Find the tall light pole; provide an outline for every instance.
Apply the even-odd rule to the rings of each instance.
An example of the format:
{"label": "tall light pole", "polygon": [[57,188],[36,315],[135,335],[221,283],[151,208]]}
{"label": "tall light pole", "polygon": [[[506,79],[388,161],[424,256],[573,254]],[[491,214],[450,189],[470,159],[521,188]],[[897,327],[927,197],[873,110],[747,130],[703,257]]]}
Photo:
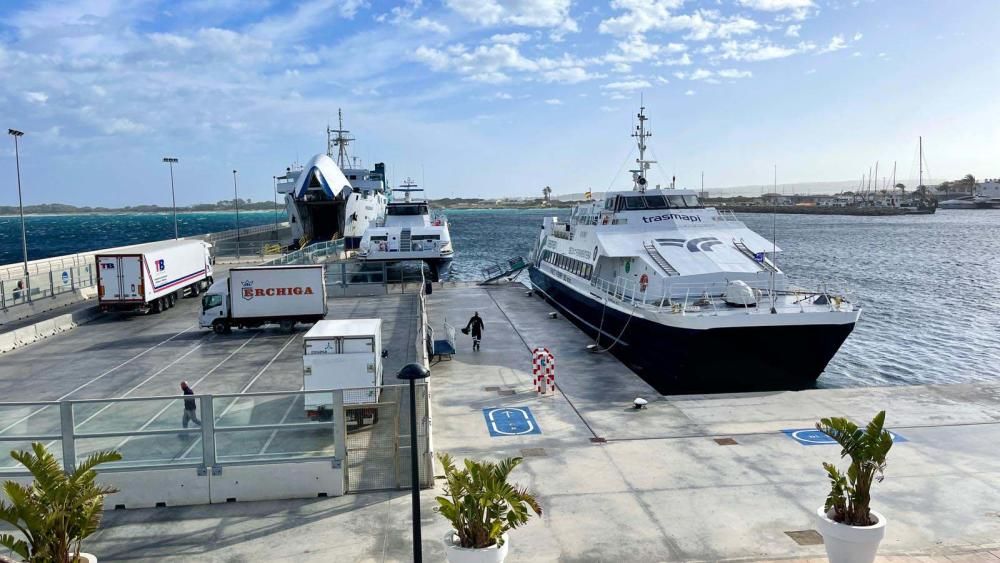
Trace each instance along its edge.
{"label": "tall light pole", "polygon": [[13,136],[15,144],[15,155],[20,218],[21,223],[23,259],[25,283],[26,285],[28,300],[30,300],[30,280],[28,270],[28,255],[26,241],[26,229],[23,208],[23,204],[19,164],[19,149],[18,138],[25,134],[21,131],[13,129],[8,129],[8,134]]}
{"label": "tall light pole", "polygon": [[413,548],[413,563],[422,563],[422,546],[420,512],[418,442],[417,438],[418,432],[416,409],[415,386],[416,380],[422,380],[430,377],[430,371],[421,364],[413,363],[404,366],[397,374],[397,379],[409,380],[410,437],[411,482],[412,512]]}
{"label": "tall light pole", "polygon": [[277,177],[273,175],[274,195],[274,222],[275,230],[276,232],[278,227],[278,223],[277,216],[278,218],[277,205],[277,200],[276,181]]}
{"label": "tall light pole", "polygon": [[178,162],[178,158],[168,157],[163,157],[163,162],[168,164],[170,171],[171,193],[172,197],[173,213],[175,235],[175,239],[179,238],[178,232],[176,203],[174,185],[174,178],[172,168],[173,164]]}
{"label": "tall light pole", "polygon": [[241,254],[240,250],[241,244],[239,217],[239,203],[237,181],[237,170],[233,169],[234,189],[234,203],[236,215],[236,224],[237,246],[236,250],[237,260],[239,259]]}

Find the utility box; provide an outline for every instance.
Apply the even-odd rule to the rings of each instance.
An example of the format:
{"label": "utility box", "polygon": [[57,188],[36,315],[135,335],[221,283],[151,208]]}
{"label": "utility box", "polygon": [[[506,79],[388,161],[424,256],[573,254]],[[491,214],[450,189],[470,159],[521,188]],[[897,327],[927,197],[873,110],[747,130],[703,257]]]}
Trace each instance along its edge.
{"label": "utility box", "polygon": [[[351,319],[347,320],[323,320],[316,323],[304,336],[303,367],[303,387],[305,391],[324,389],[344,389],[344,406],[373,404],[378,402],[383,378],[381,327],[382,319]],[[329,419],[332,415],[332,395],[328,393],[305,394],[305,410],[309,419]],[[362,426],[374,422],[377,415],[376,408],[348,409],[348,426]]]}

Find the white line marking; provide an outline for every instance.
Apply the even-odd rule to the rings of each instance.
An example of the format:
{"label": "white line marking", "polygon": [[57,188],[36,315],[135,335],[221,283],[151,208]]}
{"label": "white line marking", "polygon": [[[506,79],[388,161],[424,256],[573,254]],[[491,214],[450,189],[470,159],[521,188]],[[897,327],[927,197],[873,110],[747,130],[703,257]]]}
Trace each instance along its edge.
{"label": "white line marking", "polygon": [[[102,373],[93,379],[82,384],[71,391],[60,397],[55,401],[62,401],[66,399],[71,395],[77,392],[128,364],[149,352],[172,340],[198,326],[193,325],[161,342],[139,353],[118,365]],[[49,408],[52,405],[47,405],[25,416],[4,428],[0,430],[0,434],[5,433],[12,428],[22,423],[31,417]]]}
{"label": "white line marking", "polygon": [[[194,386],[198,385],[213,373],[226,362],[250,343],[260,332],[255,333],[241,345],[207,372],[200,378],[194,382]],[[139,432],[143,431],[178,401],[176,399],[171,401],[166,405],[138,429]],[[132,437],[127,437],[114,448],[119,451]]]}
{"label": "white line marking", "polygon": [[[246,392],[263,374],[276,360],[292,342],[299,335],[293,334],[279,350],[268,362],[239,392],[241,394]],[[215,417],[215,421],[221,420],[225,415],[240,398],[236,398],[231,401],[221,413]],[[180,459],[186,458],[195,447],[201,442],[200,436],[196,441],[191,444],[180,457]]]}

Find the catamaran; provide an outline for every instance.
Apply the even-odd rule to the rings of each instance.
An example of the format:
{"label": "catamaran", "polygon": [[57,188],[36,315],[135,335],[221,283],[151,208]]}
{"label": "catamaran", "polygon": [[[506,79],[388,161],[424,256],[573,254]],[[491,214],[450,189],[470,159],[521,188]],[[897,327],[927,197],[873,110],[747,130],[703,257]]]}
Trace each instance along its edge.
{"label": "catamaran", "polygon": [[631,190],[605,192],[602,200],[577,204],[566,222],[554,217],[545,218],[528,268],[532,287],[596,340],[590,350],[612,352],[660,392],[727,391],[808,387],[814,383],[852,331],[862,311],[850,296],[827,285],[809,290],[790,285],[776,261],[781,248],[741,223],[734,214],[703,206],[696,190],[677,189],[673,180],[667,189],[649,187],[646,173],[656,161],[646,160],[647,118],[642,107],[634,133],[639,153]]}
{"label": "catamaran", "polygon": [[[437,281],[442,273],[448,270],[454,254],[447,221],[443,215],[432,216],[426,200],[413,198],[413,194],[424,191],[409,178],[392,191],[394,199],[387,206],[385,218],[366,230],[360,243],[358,258],[365,262],[389,262],[422,261],[429,266],[432,280]],[[401,194],[402,200],[395,200],[395,194]]]}

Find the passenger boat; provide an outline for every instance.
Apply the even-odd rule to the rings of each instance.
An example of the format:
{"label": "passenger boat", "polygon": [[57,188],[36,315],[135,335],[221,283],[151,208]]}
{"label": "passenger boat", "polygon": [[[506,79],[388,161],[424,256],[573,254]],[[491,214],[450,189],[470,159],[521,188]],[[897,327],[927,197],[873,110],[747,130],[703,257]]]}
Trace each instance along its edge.
{"label": "passenger boat", "polygon": [[630,190],[605,192],[602,200],[577,204],[567,221],[546,217],[531,257],[530,280],[534,289],[595,340],[592,351],[610,351],[661,392],[691,392],[805,388],[813,385],[855,326],[862,309],[845,293],[826,285],[808,290],[791,285],[776,261],[781,249],[730,214],[703,205],[695,190],[649,188],[646,173],[655,161],[646,160],[647,120],[642,107],[633,137],[637,138],[639,155]]}
{"label": "passenger boat", "polygon": [[357,257],[364,262],[388,262],[421,261],[429,266],[432,280],[437,281],[442,273],[447,271],[454,256],[447,220],[443,215],[432,216],[427,201],[414,198],[413,194],[424,191],[409,178],[398,187],[392,190],[392,194],[401,194],[402,200],[398,201],[394,199],[387,206],[385,218],[366,230],[361,240]]}
{"label": "passenger boat", "polygon": [[384,217],[387,203],[385,164],[377,162],[371,170],[361,166],[347,154],[349,143],[355,140],[343,126],[342,116],[339,111],[339,129],[327,129],[327,153],[313,156],[305,166],[289,166],[283,175],[275,177],[275,191],[284,195],[291,231],[291,246],[302,247],[311,243],[343,238],[346,249],[356,249],[366,229]]}

